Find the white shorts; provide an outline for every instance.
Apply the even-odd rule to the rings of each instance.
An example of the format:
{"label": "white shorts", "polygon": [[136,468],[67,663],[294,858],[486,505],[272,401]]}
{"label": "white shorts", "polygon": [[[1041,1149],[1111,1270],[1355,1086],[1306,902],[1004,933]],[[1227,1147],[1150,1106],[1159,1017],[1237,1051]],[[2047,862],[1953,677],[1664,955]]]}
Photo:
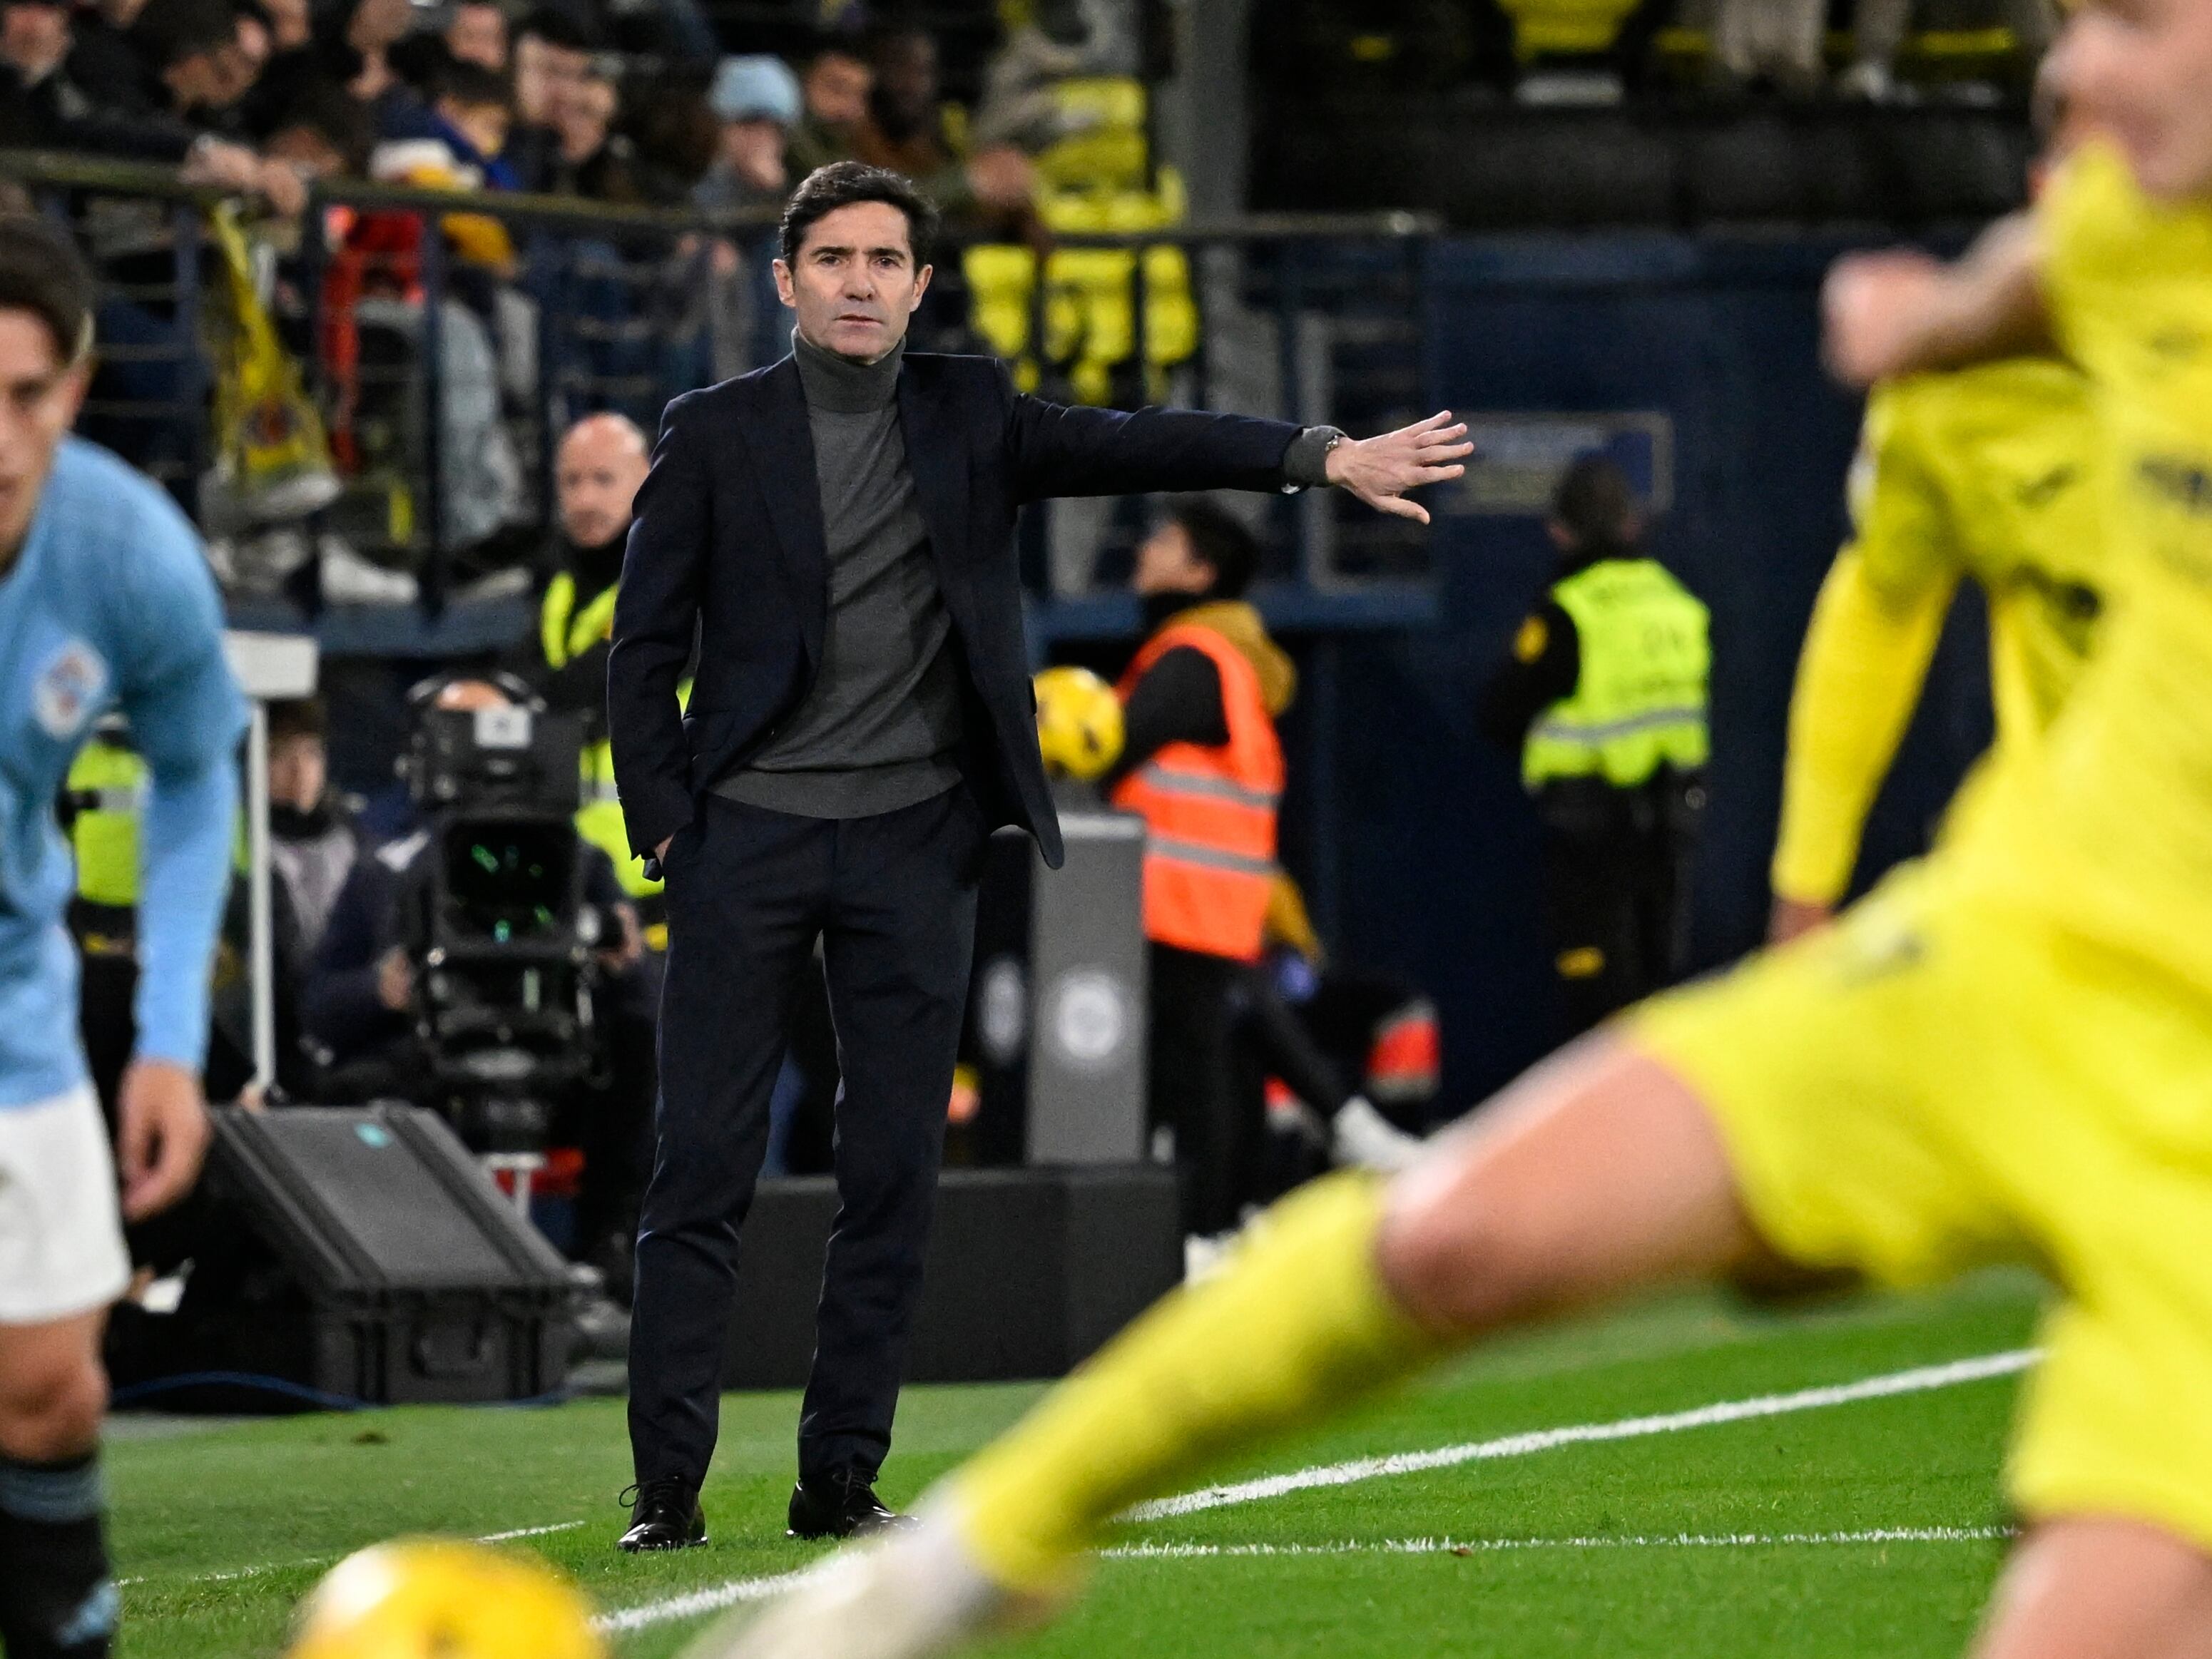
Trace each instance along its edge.
{"label": "white shorts", "polygon": [[0,1325],[48,1323],[106,1308],[125,1291],[131,1273],[119,1218],[113,1162],[99,1103],[88,1085],[27,1106],[0,1106]]}

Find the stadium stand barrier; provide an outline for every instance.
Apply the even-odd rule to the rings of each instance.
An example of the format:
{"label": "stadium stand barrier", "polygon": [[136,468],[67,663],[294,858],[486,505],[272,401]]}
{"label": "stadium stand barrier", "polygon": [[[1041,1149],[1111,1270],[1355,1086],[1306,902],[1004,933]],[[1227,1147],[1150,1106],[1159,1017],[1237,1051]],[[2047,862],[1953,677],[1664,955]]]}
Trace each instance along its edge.
{"label": "stadium stand barrier", "polygon": [[[777,357],[786,348],[772,281],[773,212],[730,216],[606,207],[571,198],[453,191],[352,181],[319,186],[301,224],[270,220],[249,227],[254,281],[327,434],[339,490],[304,524],[272,525],[229,497],[210,417],[229,290],[208,217],[219,198],[160,168],[30,152],[0,152],[0,174],[24,184],[43,210],[72,219],[102,276],[100,372],[86,429],[163,480],[225,550],[276,530],[306,550],[334,535],[372,568],[393,574],[441,649],[467,648],[476,630],[453,634],[451,613],[520,586],[498,578],[535,554],[558,434],[585,412],[616,409],[652,430],[672,396]],[[1143,191],[1060,192],[1044,246],[948,240],[913,337],[919,349],[997,351],[1024,386],[1063,401],[1184,403],[1365,428],[1427,412],[1422,266],[1437,225],[1420,216],[1265,214],[1216,221],[1187,218],[1171,173]],[[1422,579],[1420,541],[1399,521],[1346,514],[1323,495],[1255,503],[1273,580],[1319,592]],[[1087,632],[1119,611],[1084,609],[1119,585],[1145,521],[1137,502],[1065,503],[1024,527],[1024,574],[1041,601],[1073,604],[1063,627]],[[234,606],[273,626],[289,604],[307,621],[328,608],[313,578],[242,556],[228,578]],[[405,627],[390,616],[368,633],[389,639]]]}

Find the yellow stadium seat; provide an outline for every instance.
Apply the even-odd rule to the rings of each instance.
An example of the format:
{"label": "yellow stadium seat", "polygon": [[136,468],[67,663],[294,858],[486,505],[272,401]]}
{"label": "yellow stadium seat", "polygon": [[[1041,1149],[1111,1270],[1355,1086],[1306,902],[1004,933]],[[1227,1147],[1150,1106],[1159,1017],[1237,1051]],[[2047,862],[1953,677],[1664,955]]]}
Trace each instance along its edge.
{"label": "yellow stadium seat", "polygon": [[1501,0],[1502,8],[1515,21],[1517,55],[1524,60],[1545,55],[1598,53],[1610,48],[1625,21],[1635,7],[1636,0]]}

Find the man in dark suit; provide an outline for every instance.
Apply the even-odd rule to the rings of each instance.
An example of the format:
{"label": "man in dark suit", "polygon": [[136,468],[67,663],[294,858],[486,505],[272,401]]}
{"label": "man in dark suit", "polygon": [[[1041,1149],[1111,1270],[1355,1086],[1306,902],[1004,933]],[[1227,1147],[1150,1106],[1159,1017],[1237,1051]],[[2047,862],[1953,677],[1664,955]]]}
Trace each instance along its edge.
{"label": "man in dark suit", "polygon": [[[811,174],[786,208],[776,282],[796,320],[792,357],[669,404],[628,544],[607,674],[617,778],[633,848],[665,875],[670,914],[656,1158],[638,1241],[629,1417],[638,1487],[625,1550],[672,1548],[704,1541],[697,1492],[711,1458],[740,1229],[765,1149],[769,1097],[797,987],[818,938],[843,1069],[836,1163],[841,1206],[830,1242],[788,1524],[797,1536],[842,1535],[896,1520],[876,1499],[923,1258],[971,957],[978,872],[987,836],[1002,823],[1026,829],[1056,867],[1062,847],[1036,741],[1012,530],[1020,503],[1052,495],[1340,483],[1382,509],[1426,520],[1405,490],[1456,476],[1466,447],[1448,415],[1374,440],[1230,415],[1061,408],[1017,393],[996,360],[904,353],[907,324],[927,286],[932,205],[900,175],[843,161]],[[699,665],[686,710],[677,695],[696,635]]]}

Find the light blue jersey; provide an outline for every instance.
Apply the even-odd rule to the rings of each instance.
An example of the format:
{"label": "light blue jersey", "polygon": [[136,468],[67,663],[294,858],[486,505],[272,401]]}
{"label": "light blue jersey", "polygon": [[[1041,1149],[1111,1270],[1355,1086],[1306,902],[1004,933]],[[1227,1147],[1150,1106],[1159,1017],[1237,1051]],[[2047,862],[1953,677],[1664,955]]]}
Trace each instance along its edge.
{"label": "light blue jersey", "polygon": [[56,801],[72,760],[101,714],[119,707],[151,776],[141,834],[137,1055],[199,1066],[208,1030],[208,979],[228,878],[237,788],[234,754],[246,720],[245,702],[223,658],[219,599],[196,532],[164,492],[107,451],[71,438],[62,444],[17,564],[0,581],[0,1110],[50,1098],[78,1085],[87,1075],[78,1037],[77,958],[63,920],[75,883],[71,855],[57,824]]}

